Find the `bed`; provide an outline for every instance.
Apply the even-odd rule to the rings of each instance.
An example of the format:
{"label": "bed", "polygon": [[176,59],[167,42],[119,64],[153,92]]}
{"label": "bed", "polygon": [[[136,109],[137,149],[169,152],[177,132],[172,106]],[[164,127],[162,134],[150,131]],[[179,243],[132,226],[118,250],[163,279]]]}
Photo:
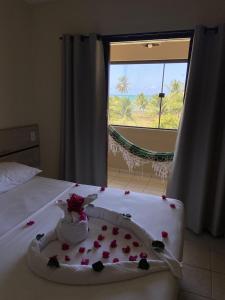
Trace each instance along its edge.
{"label": "bed", "polygon": [[[52,231],[62,214],[55,204],[56,199],[65,199],[73,192],[84,196],[97,192],[98,197],[94,205],[123,213],[129,213],[134,217],[135,221],[150,231],[152,235],[159,239],[162,230],[168,231],[169,235],[166,245],[178,260],[182,260],[183,232],[183,207],[180,201],[173,199],[162,200],[161,197],[133,192],[126,196],[121,189],[107,188],[104,192],[100,192],[100,187],[83,185],[76,186],[72,183],[36,176],[27,182],[5,193],[0,194],[0,253],[1,257],[0,270],[0,281],[1,299],[5,300],[18,299],[24,300],[71,299],[79,299],[84,300],[91,299],[106,300],[135,299],[173,300],[177,299],[179,283],[170,271],[157,272],[137,279],[108,284],[91,286],[70,286],[51,282],[40,278],[32,273],[27,267],[26,254],[30,242],[38,233]],[[28,157],[30,166],[34,161],[31,157],[35,158],[35,164],[39,163],[37,159],[39,150],[39,143],[32,149],[26,147],[25,151],[29,151],[29,155],[23,153],[23,160]],[[36,131],[35,136],[38,140],[38,128],[31,125],[32,129],[25,128],[31,138],[31,131]],[[32,226],[25,226],[31,219],[35,222]],[[169,209],[169,203],[175,204],[176,209]],[[30,150],[37,152],[34,156],[30,155]],[[11,154],[6,156],[9,161]],[[12,155],[17,155],[14,150]],[[5,154],[12,152],[7,150]]]}

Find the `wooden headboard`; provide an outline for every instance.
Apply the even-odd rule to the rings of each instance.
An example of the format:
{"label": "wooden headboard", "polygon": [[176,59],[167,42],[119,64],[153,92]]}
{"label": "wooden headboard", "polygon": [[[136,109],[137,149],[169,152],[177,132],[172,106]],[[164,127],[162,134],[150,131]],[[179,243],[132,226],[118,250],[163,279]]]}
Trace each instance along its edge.
{"label": "wooden headboard", "polygon": [[38,125],[34,124],[34,125],[4,129],[0,129],[0,162],[7,161],[12,161],[22,163],[34,167],[40,167],[40,149],[39,132]]}

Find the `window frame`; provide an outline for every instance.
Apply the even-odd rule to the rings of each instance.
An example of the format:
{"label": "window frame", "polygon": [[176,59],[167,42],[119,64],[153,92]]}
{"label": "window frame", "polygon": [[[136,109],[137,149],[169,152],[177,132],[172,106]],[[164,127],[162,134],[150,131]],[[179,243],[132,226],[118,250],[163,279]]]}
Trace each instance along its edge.
{"label": "window frame", "polygon": [[[186,75],[186,79],[184,83],[184,95],[185,97],[186,84],[189,68],[189,60],[188,58],[186,59],[178,59],[158,60],[149,60],[127,61],[126,60],[120,61],[111,61],[109,62],[109,66],[114,65],[133,64],[159,64],[178,63],[186,63],[187,65]],[[121,127],[136,128],[144,129],[157,130],[162,130],[177,131],[178,129],[179,128],[173,129],[175,128],[169,128],[153,127],[149,127],[128,125],[111,124],[109,125]],[[183,98],[183,105],[184,103],[184,96]],[[160,103],[161,104],[162,102],[162,97]],[[164,80],[162,77],[162,81]],[[107,96],[110,97],[110,95]]]}

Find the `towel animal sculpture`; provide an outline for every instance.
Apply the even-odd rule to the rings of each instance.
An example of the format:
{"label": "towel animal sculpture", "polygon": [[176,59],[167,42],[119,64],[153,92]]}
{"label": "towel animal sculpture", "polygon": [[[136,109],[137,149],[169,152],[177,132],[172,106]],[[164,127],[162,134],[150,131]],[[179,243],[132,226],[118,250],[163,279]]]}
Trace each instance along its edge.
{"label": "towel animal sculpture", "polygon": [[57,225],[56,230],[57,235],[59,240],[63,243],[67,243],[75,245],[82,241],[86,239],[88,235],[88,219],[84,209],[84,206],[89,204],[97,198],[97,194],[88,195],[86,198],[76,194],[72,194],[66,202],[61,200],[57,202],[58,207],[62,209],[64,213],[64,217],[60,219]]}

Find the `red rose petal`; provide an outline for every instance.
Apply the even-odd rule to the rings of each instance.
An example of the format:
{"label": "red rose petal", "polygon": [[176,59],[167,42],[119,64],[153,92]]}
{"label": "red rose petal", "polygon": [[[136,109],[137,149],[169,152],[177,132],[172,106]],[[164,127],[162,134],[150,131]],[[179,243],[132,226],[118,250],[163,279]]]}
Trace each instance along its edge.
{"label": "red rose petal", "polygon": [[35,222],[35,221],[31,220],[32,221],[28,221],[26,224],[27,226],[31,226],[36,223]]}
{"label": "red rose petal", "polygon": [[174,209],[176,208],[175,204],[170,204],[170,206],[173,210]]}
{"label": "red rose petal", "polygon": [[101,247],[100,243],[96,240],[96,242],[95,240],[93,244],[94,248],[96,248],[97,249]]}
{"label": "red rose petal", "polygon": [[69,249],[70,247],[67,243],[63,243],[62,246],[62,250],[65,251]]}
{"label": "red rose petal", "polygon": [[167,199],[166,195],[163,195],[161,196],[163,200],[166,200]]}
{"label": "red rose petal", "polygon": [[99,234],[98,237],[99,242],[100,241],[104,240],[105,237],[103,235]]}
{"label": "red rose petal", "polygon": [[118,235],[119,233],[119,228],[117,227],[113,227],[112,232],[113,235]]}
{"label": "red rose petal", "polygon": [[88,265],[89,263],[89,259],[82,259],[81,261],[81,265]]}
{"label": "red rose petal", "polygon": [[130,247],[128,246],[123,248],[122,247],[122,251],[127,254],[128,253],[130,253]]}
{"label": "red rose petal", "polygon": [[113,261],[113,263],[115,263],[119,262],[119,259],[118,258],[114,258]]}
{"label": "red rose petal", "polygon": [[110,245],[111,248],[116,248],[117,246],[117,241],[115,240],[113,240]]}
{"label": "red rose petal", "polygon": [[81,211],[79,218],[80,221],[84,221],[88,218],[87,217],[86,213],[82,212]]}
{"label": "red rose petal", "polygon": [[134,241],[133,244],[134,247],[139,247],[139,243],[136,241]]}
{"label": "red rose petal", "polygon": [[81,254],[85,252],[85,247],[80,247],[79,249],[79,253],[81,253]]}
{"label": "red rose petal", "polygon": [[109,258],[110,254],[111,253],[107,251],[103,251],[102,256],[102,258],[106,258],[105,259]]}
{"label": "red rose petal", "polygon": [[101,192],[105,191],[105,187],[102,186],[100,189],[100,193]]}
{"label": "red rose petal", "polygon": [[130,194],[130,191],[125,191],[124,194],[126,195]]}
{"label": "red rose petal", "polygon": [[128,240],[129,240],[133,237],[129,234],[125,234],[124,238]]}
{"label": "red rose petal", "polygon": [[107,230],[107,226],[105,225],[103,225],[102,228],[103,231],[106,231]]}
{"label": "red rose petal", "polygon": [[66,255],[65,257],[65,261],[70,261],[70,257]]}
{"label": "red rose petal", "polygon": [[141,252],[140,254],[140,258],[145,259],[146,259],[148,255],[146,254],[148,253]]}
{"label": "red rose petal", "polygon": [[168,232],[164,231],[162,231],[161,234],[163,238],[167,238],[168,236]]}
{"label": "red rose petal", "polygon": [[136,261],[138,256],[136,255],[134,256],[129,256],[129,261]]}

